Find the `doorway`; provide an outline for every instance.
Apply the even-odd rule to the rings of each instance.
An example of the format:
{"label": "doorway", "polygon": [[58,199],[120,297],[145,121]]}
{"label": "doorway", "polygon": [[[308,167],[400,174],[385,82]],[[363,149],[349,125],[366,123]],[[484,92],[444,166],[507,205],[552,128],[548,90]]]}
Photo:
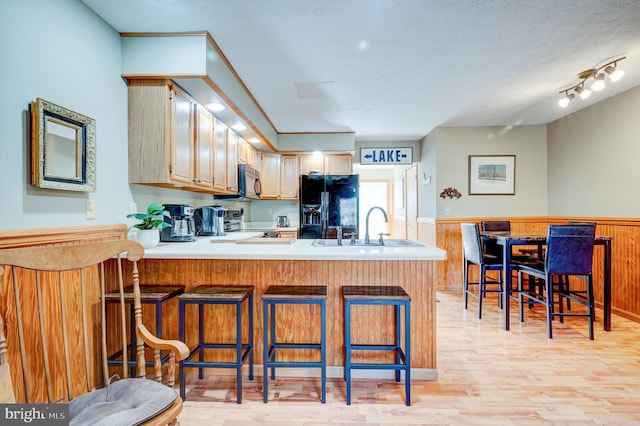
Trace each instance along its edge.
{"label": "doorway", "polygon": [[366,218],[367,214],[372,207],[377,206],[382,207],[388,215],[388,222],[385,224],[382,212],[375,210],[371,213],[369,223],[369,235],[372,240],[377,239],[380,233],[388,234],[392,234],[393,227],[392,213],[390,209],[390,183],[387,181],[359,181],[359,234],[358,238],[364,239],[366,231]]}

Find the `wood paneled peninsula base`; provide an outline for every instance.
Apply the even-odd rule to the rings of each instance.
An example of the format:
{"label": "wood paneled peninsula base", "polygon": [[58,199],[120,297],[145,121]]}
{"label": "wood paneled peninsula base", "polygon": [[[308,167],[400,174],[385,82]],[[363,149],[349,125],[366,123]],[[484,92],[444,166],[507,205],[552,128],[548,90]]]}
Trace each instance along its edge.
{"label": "wood paneled peninsula base", "polygon": [[[262,318],[261,296],[269,285],[327,285],[327,361],[329,377],[342,377],[344,361],[344,312],[340,286],[377,285],[401,285],[411,297],[411,355],[413,379],[433,380],[437,379],[435,312],[435,261],[446,259],[446,252],[431,246],[406,248],[320,247],[312,246],[313,240],[298,240],[290,244],[243,244],[211,242],[216,237],[200,238],[196,243],[166,243],[147,251],[139,266],[141,284],[178,284],[186,286],[185,291],[200,285],[255,285],[255,319]],[[358,315],[352,315],[352,340],[361,343],[380,343],[381,334],[389,342],[393,341],[393,310],[358,306]],[[319,319],[319,309],[315,306],[300,305],[277,310],[278,337],[295,336],[298,342],[319,341],[318,327],[313,326]],[[213,342],[235,342],[235,315],[231,307],[205,310],[205,340]],[[163,337],[178,338],[178,310],[176,303],[164,308]],[[186,311],[186,324],[194,324],[186,330],[185,341],[191,349],[197,344],[196,307]],[[262,369],[262,322],[256,319],[254,327],[254,347],[257,369]],[[281,356],[291,360],[308,359],[314,353],[297,350],[290,353],[280,351]],[[279,375],[315,375],[314,370],[304,371],[281,369]],[[393,373],[362,370],[360,377],[384,377]],[[363,353],[359,359],[376,362],[381,355]],[[233,354],[211,353],[211,360],[224,360]],[[148,327],[153,328],[153,313],[150,308],[144,315],[149,318]],[[295,333],[286,333],[295,328]]]}

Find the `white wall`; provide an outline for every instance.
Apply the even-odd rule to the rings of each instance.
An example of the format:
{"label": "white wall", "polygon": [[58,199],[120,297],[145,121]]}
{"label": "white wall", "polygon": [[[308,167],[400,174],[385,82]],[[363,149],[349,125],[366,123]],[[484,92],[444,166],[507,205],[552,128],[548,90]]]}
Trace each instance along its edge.
{"label": "white wall", "polygon": [[[434,185],[435,207],[436,217],[499,217],[542,216],[547,215],[547,184],[546,125],[538,126],[518,126],[510,128],[492,127],[438,128],[425,138],[424,155],[418,171],[420,177],[425,168],[429,174],[435,157],[435,178],[430,185]],[[515,195],[469,195],[468,186],[468,155],[510,155],[516,155],[515,178]],[[441,199],[439,195],[447,187],[456,188],[462,195],[460,199],[452,198]],[[424,204],[434,202],[430,199],[419,199],[419,216],[423,216],[433,208]],[[446,207],[451,207],[451,215],[445,214]]]}
{"label": "white wall", "polygon": [[640,217],[640,197],[638,193],[638,182],[640,182],[640,118],[640,87],[636,87],[565,117],[548,125],[548,182],[549,216],[610,217]]}
{"label": "white wall", "polygon": [[421,156],[418,165],[418,216],[424,218],[436,218],[437,199],[438,195],[441,191],[437,191],[438,186],[437,163],[437,149],[436,132],[432,131],[422,139]]}
{"label": "white wall", "polygon": [[[4,82],[0,118],[1,137],[0,174],[1,178],[0,195],[3,205],[0,209],[0,229],[13,229],[87,225],[123,222],[130,203],[131,196],[127,182],[127,98],[126,85],[120,77],[120,37],[115,31],[78,0],[1,0],[0,5],[0,50],[1,54],[0,81]],[[29,148],[29,104],[38,97],[96,119],[97,159],[97,191],[93,193],[38,189],[30,185]],[[85,216],[85,203],[88,198],[95,201],[97,213],[96,220],[87,220]]]}
{"label": "white wall", "polygon": [[[0,126],[3,130],[0,146],[0,198],[4,204],[0,211],[0,230],[126,223],[132,225],[136,220],[126,219],[126,214],[135,211],[142,211],[152,202],[177,203],[190,203],[196,206],[215,204],[211,196],[183,191],[128,184],[127,86],[121,76],[121,41],[118,33],[78,0],[1,0],[0,5],[0,51],[2,55],[0,78],[3,83],[3,101],[1,105]],[[30,139],[29,103],[39,97],[90,117],[96,120],[97,166],[97,191],[92,193],[39,189],[30,185],[29,149]],[[96,219],[86,219],[86,200],[94,200],[96,207]],[[223,203],[233,208],[235,203]]]}

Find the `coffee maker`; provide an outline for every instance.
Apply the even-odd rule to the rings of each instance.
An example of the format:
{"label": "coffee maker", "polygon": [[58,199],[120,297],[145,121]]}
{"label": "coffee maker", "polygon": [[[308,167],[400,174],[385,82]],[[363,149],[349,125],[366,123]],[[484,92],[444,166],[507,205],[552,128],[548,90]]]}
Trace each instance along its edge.
{"label": "coffee maker", "polygon": [[188,204],[164,204],[163,207],[168,212],[168,216],[164,215],[164,221],[172,226],[163,229],[162,231],[160,240],[164,242],[189,242],[195,240],[195,231],[193,215],[194,211],[193,206]]}
{"label": "coffee maker", "polygon": [[223,206],[204,206],[195,209],[194,213],[195,227],[195,232],[196,236],[224,236],[224,222],[226,210]]}

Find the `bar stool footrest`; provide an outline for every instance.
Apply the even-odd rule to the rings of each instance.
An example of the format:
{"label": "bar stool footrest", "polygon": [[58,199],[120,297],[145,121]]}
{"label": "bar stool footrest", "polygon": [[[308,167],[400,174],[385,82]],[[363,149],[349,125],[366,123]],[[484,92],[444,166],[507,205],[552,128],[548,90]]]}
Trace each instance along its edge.
{"label": "bar stool footrest", "polygon": [[[204,355],[204,350],[209,349],[236,349],[236,345],[232,344],[202,344],[192,350],[188,357],[182,361],[183,366],[198,367],[202,364],[202,368],[209,368],[213,366],[206,366],[205,364],[227,364],[235,368],[237,367],[237,362],[213,361],[191,361],[192,358],[202,352]],[[249,344],[243,344],[242,347],[243,351],[241,357],[242,363],[249,356],[253,348],[253,346]]]}
{"label": "bar stool footrest", "polygon": [[407,370],[406,364],[402,363],[398,364],[372,363],[351,363],[350,368],[353,369],[364,369],[397,370]]}

